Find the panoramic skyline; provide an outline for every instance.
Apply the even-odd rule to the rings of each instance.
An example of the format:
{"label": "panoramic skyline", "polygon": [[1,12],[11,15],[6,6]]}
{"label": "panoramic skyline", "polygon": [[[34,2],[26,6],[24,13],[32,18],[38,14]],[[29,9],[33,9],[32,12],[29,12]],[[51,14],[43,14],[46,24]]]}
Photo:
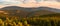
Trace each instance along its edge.
{"label": "panoramic skyline", "polygon": [[30,3],[36,3],[45,2],[49,2],[47,3],[52,2],[59,2],[60,0],[0,0],[0,4],[20,4],[25,3],[23,4]]}
{"label": "panoramic skyline", "polygon": [[[26,0],[28,1],[24,0],[26,1],[22,0],[0,0],[0,9],[1,7],[10,6],[15,6],[26,7],[38,7],[43,6],[56,8],[60,8],[60,4],[59,6],[60,2],[56,2],[58,1],[60,0],[55,1],[57,0],[51,0],[53,1],[49,0],[51,1],[47,0],[41,0],[43,1],[37,0],[40,2],[36,2],[36,0]],[[26,3],[23,3],[24,2]]]}

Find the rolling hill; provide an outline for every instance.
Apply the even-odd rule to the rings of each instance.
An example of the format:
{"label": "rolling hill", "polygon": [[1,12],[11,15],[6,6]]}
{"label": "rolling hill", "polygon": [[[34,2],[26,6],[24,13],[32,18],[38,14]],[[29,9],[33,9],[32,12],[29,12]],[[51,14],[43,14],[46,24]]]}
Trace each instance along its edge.
{"label": "rolling hill", "polygon": [[0,9],[1,10],[2,10],[9,13],[9,14],[15,16],[13,15],[25,17],[37,16],[42,15],[53,14],[60,13],[60,10],[55,8],[46,7],[42,7],[32,8],[28,8],[15,6],[7,6],[9,7],[4,7]]}

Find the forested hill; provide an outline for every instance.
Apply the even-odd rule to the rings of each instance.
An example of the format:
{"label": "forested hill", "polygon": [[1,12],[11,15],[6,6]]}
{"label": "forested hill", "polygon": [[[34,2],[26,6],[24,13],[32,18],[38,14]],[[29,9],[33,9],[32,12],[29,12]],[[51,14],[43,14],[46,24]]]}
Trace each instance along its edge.
{"label": "forested hill", "polygon": [[46,10],[58,13],[60,13],[60,10],[56,8],[46,7],[40,7],[32,8],[28,8],[16,6],[6,6],[8,7],[4,7],[0,9],[1,10],[19,10],[30,11],[35,11],[42,10]]}
{"label": "forested hill", "polygon": [[[9,14],[15,16],[13,15],[17,16],[16,15],[18,16],[27,17],[37,16],[44,15],[53,14],[60,13],[60,10],[55,8],[47,7],[42,7],[32,8],[28,8],[15,6],[7,6],[9,7],[4,7],[0,9],[1,10],[2,10],[9,13]],[[18,11],[17,12],[17,10],[18,10]]]}

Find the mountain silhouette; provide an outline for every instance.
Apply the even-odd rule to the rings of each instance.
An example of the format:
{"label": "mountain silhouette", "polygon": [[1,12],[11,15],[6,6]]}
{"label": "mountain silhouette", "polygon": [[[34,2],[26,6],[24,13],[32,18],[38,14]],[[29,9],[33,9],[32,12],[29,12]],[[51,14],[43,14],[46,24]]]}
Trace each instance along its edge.
{"label": "mountain silhouette", "polygon": [[59,13],[60,13],[60,9],[48,7],[40,7],[37,9],[41,10],[45,10],[54,12]]}
{"label": "mountain silhouette", "polygon": [[30,12],[35,11],[42,10],[46,10],[58,13],[60,13],[60,10],[55,8],[47,7],[42,7],[32,8],[28,8],[16,6],[6,6],[8,7],[4,7],[0,9],[1,10],[19,10],[28,11],[32,11]]}
{"label": "mountain silhouette", "polygon": [[20,10],[24,7],[14,6],[7,6],[0,9],[5,10],[19,10],[20,8]]}
{"label": "mountain silhouette", "polygon": [[[40,7],[32,8],[28,8],[16,6],[6,6],[8,7],[4,7],[0,9],[0,10],[4,10],[7,11],[8,9],[8,12],[12,15],[16,15],[24,17],[30,17],[35,16],[44,15],[51,14],[60,13],[60,10],[55,8],[47,7]],[[21,13],[16,13],[16,10],[19,10],[20,12]],[[11,14],[14,13],[16,14]]]}

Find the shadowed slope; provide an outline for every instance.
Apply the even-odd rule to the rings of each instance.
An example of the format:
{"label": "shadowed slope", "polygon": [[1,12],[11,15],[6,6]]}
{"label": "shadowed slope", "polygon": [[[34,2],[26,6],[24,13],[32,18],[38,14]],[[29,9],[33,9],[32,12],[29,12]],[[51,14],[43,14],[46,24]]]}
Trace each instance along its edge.
{"label": "shadowed slope", "polygon": [[[5,10],[6,11],[7,9],[10,14],[13,14],[9,12],[11,12],[16,13],[12,15],[16,15],[19,16],[17,15],[24,17],[36,16],[43,15],[52,14],[56,13],[60,13],[60,10],[59,10],[55,8],[46,7],[42,7],[32,8],[28,8],[15,6],[6,6],[8,7],[4,7],[0,9],[1,10]],[[15,11],[18,10],[21,12],[17,13],[13,11]]]}
{"label": "shadowed slope", "polygon": [[4,7],[0,9],[1,10],[18,10],[29,11],[27,12],[32,11],[30,12],[35,11],[42,10],[46,10],[58,13],[60,13],[60,10],[55,8],[45,7],[40,7],[32,8],[28,8],[16,6],[6,6],[8,7]]}

